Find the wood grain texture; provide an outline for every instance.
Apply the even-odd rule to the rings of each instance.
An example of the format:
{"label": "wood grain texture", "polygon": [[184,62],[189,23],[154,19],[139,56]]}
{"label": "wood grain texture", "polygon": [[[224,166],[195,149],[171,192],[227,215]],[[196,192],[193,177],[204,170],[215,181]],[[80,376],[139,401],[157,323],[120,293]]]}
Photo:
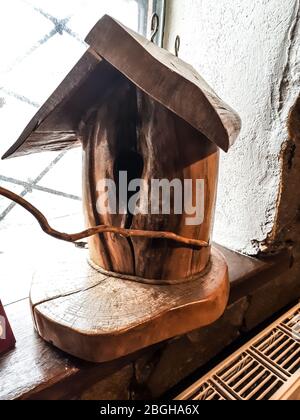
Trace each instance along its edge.
{"label": "wood grain texture", "polygon": [[[11,289],[10,298],[6,300],[5,310],[9,319],[17,341],[17,347],[6,354],[0,356],[0,400],[9,399],[68,399],[76,397],[93,384],[112,374],[131,362],[138,359],[144,353],[147,360],[155,349],[166,344],[155,345],[153,350],[148,348],[127,357],[102,364],[87,363],[67,355],[47,343],[36,334],[33,327],[28,298],[28,292],[25,287],[20,296],[20,285],[24,278],[15,276],[9,279],[8,287]],[[226,259],[229,269],[229,275],[231,287],[230,302],[235,302],[243,296],[250,295],[273,279],[288,271],[289,267],[290,256],[284,254],[273,257],[269,257],[266,261],[262,261],[242,255],[221,247]],[[74,249],[69,255],[73,255],[74,260],[79,259],[83,250]],[[68,278],[69,266],[67,263],[63,269],[64,278]],[[45,258],[43,263],[53,265],[53,260],[49,261],[50,252]],[[178,360],[174,357],[174,368],[179,369]],[[181,349],[188,352],[188,345],[184,345]],[[74,288],[69,291],[78,289],[78,284],[73,283]],[[217,331],[212,325],[213,334]],[[53,248],[57,244],[53,242]],[[79,277],[84,273],[80,272]],[[20,298],[24,299],[16,302]]]}
{"label": "wood grain texture", "polygon": [[44,384],[54,384],[58,382],[63,378],[73,373],[76,369],[67,356],[46,345],[44,341],[37,336],[34,332],[30,315],[28,300],[25,300],[6,307],[5,309],[10,320],[16,336],[17,342],[16,348],[5,355],[0,356],[0,400],[21,398],[39,388],[43,388]]}
{"label": "wood grain texture", "polygon": [[32,119],[17,141],[2,157],[5,158],[49,150],[60,150],[78,145],[80,120],[88,110],[96,105],[101,101],[107,90],[116,83],[120,75],[124,75],[145,93],[186,121],[222,149],[227,151],[238,136],[241,126],[240,118],[228,105],[224,103],[195,70],[191,66],[132,31],[107,15],[99,20],[86,39],[90,47],[55,91]]}
{"label": "wood grain texture", "polygon": [[81,119],[92,106],[96,103],[100,103],[105,97],[106,91],[113,85],[117,84],[120,73],[115,70],[106,62],[99,57],[92,49],[88,49],[82,57],[54,92],[39,110],[26,127],[16,142],[5,154],[3,158],[13,157],[45,151],[57,151],[65,149],[69,149],[80,145],[78,132]]}
{"label": "wood grain texture", "polygon": [[31,305],[37,331],[45,340],[68,353],[88,361],[101,362],[115,359],[171,337],[211,323],[221,316],[225,309],[229,292],[227,266],[222,254],[214,249],[212,254],[211,268],[207,274],[194,281],[188,283],[170,286],[142,284],[102,275],[86,265],[84,257],[71,262],[66,259],[52,268],[48,267],[35,274],[30,297]]}
{"label": "wood grain texture", "polygon": [[[81,141],[84,156],[83,193],[85,212],[88,228],[100,225],[138,231],[170,232],[192,240],[200,240],[209,245],[214,215],[220,146],[226,152],[237,136],[240,126],[239,118],[211,89],[190,66],[148,42],[106,15],[90,33],[87,39],[91,47],[25,130],[16,144],[6,153],[5,157],[45,150],[58,150],[76,145]],[[228,276],[226,262],[220,253],[207,247],[200,248],[174,243],[169,239],[126,237],[109,231],[89,238],[90,257],[94,263],[109,271],[158,281],[155,285],[132,282],[98,273],[81,260],[57,262],[53,268],[47,267],[38,273],[32,287],[31,300],[33,316],[38,333],[47,341],[69,353],[90,361],[109,361],[163,340],[213,322],[223,313],[228,299]],[[119,171],[127,171],[130,179],[142,178],[147,183],[154,179],[205,180],[204,221],[188,227],[185,212],[177,214],[171,205],[171,215],[154,215],[149,210],[147,215],[100,213],[97,204],[99,196],[97,185],[100,180],[108,179],[115,180]],[[192,277],[194,281],[168,286],[158,283],[180,279],[186,280]],[[63,268],[67,262],[71,271],[66,278]]]}
{"label": "wood grain texture", "polygon": [[82,392],[102,379],[117,372],[139,355],[135,354],[111,363],[101,364],[88,363],[70,356],[50,345],[40,338],[33,328],[28,298],[6,306],[5,308],[16,336],[17,342],[16,348],[0,356],[0,400],[45,400],[72,399],[79,396]]}
{"label": "wood grain texture", "polygon": [[159,47],[142,36],[129,29],[106,14],[99,21],[87,36],[86,41],[97,53],[111,64],[148,95],[186,121],[226,152],[230,148],[238,136],[241,126],[241,121],[238,115],[224,102],[218,96],[193,67],[167,51]]}
{"label": "wood grain texture", "polygon": [[[204,222],[188,225],[187,220],[190,216],[184,207],[181,215],[175,213],[174,198],[175,192],[171,190],[171,214],[140,214],[133,217],[132,226],[135,229],[167,230],[189,238],[200,239],[210,244],[215,208],[219,162],[219,151],[217,147],[187,123],[144,93],[138,90],[138,107],[139,121],[137,149],[142,157],[144,165],[142,179],[150,186],[153,179],[179,180],[183,187],[186,180],[193,180],[193,203],[197,203],[199,210],[202,204],[204,208]],[[208,264],[210,253],[210,247],[204,248],[184,246],[165,240],[156,240],[137,238],[131,238],[135,264],[135,274],[143,278],[163,279],[170,280],[176,278],[189,278],[203,271]],[[196,201],[196,180],[204,180],[204,198]],[[147,202],[151,202],[151,188],[149,188],[148,195],[142,192],[141,196],[146,195]],[[183,188],[183,194],[187,190]]]}
{"label": "wood grain texture", "polygon": [[[121,228],[133,229],[137,231],[171,232],[192,240],[199,240],[210,244],[214,216],[218,175],[219,154],[218,147],[183,120],[151,98],[124,78],[123,82],[106,97],[106,101],[89,115],[87,120],[82,122],[81,136],[83,147],[83,200],[87,227],[104,224]],[[125,238],[113,233],[94,236],[89,239],[90,258],[95,264],[109,271],[136,276],[143,278],[161,280],[185,279],[193,276],[205,269],[209,259],[210,247],[197,247],[177,243],[167,239],[139,238],[135,237]],[[190,226],[186,223],[189,216],[183,208],[182,214],[175,214],[174,192],[171,188],[170,214],[152,214],[150,207],[152,200],[151,182],[154,179],[179,180],[183,186],[185,180],[193,180],[193,203],[195,203],[196,180],[204,180],[204,204],[198,200],[197,206],[204,205],[204,221]],[[127,171],[129,180],[141,178],[148,187],[148,191],[140,191],[139,202],[147,201],[148,205],[148,214],[130,214],[125,203],[127,214],[100,214],[96,205],[102,192],[97,189],[99,180],[110,179],[119,185],[119,171]]]}
{"label": "wood grain texture", "polygon": [[[134,148],[137,112],[135,112],[136,104],[134,100],[135,90],[124,78],[122,85],[118,90],[113,89],[103,105],[94,110],[88,116],[82,123],[81,135],[83,148],[83,199],[86,222],[88,227],[103,224],[126,228],[126,215],[118,214],[100,214],[96,206],[99,195],[97,188],[98,182],[105,179],[115,180],[115,171],[116,161],[122,151]],[[132,273],[133,257],[128,240],[118,235],[108,233],[108,234],[95,236],[89,239],[89,246],[91,258],[95,263],[110,271],[114,271],[126,274]]]}

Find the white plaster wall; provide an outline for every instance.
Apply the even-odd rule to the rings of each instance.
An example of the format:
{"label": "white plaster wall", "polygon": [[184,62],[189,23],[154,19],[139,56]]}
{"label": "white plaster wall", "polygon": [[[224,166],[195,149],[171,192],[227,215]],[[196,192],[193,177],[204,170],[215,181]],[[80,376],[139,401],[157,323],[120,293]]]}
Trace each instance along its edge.
{"label": "white plaster wall", "polygon": [[166,26],[165,47],[174,52],[174,40],[177,34],[181,37],[180,57],[193,65],[222,98],[230,104],[241,116],[243,123],[241,136],[228,154],[222,153],[218,199],[214,235],[214,239],[225,246],[250,254],[256,254],[273,228],[280,188],[280,153],[283,143],[287,140],[286,117],[299,92],[299,0],[169,0]]}

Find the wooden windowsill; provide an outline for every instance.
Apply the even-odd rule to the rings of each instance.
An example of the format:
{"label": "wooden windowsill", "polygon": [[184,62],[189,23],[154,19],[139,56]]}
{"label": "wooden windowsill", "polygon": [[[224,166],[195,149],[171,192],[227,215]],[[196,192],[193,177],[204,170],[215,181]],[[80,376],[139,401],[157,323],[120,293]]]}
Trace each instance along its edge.
{"label": "wooden windowsill", "polygon": [[[13,298],[5,307],[9,319],[16,337],[17,343],[16,348],[8,353],[0,356],[0,399],[66,399],[75,397],[83,391],[98,381],[114,373],[150,350],[147,349],[112,362],[97,365],[81,361],[65,354],[49,345],[37,336],[34,330],[30,314],[28,297],[24,295],[24,298],[15,302]],[[289,269],[291,259],[288,250],[274,257],[270,257],[263,260],[248,257],[218,246],[224,254],[228,262],[231,287],[230,303],[233,303],[246,296]]]}

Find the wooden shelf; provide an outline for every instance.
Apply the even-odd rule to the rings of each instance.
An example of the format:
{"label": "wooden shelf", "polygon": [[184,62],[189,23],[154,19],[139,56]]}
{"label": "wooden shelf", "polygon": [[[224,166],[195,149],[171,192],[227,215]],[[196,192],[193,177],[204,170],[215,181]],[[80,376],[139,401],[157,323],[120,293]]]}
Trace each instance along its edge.
{"label": "wooden shelf", "polygon": [[[23,298],[15,303],[12,295],[11,302],[4,307],[13,329],[17,342],[16,348],[5,355],[0,356],[0,399],[58,399],[71,398],[78,395],[86,389],[101,379],[113,374],[125,366],[153,350],[148,348],[124,358],[111,362],[99,364],[88,363],[69,356],[51,346],[38,337],[34,330],[31,317],[28,297],[25,294]],[[266,284],[276,277],[281,275],[289,269],[290,259],[289,253],[285,252],[274,257],[262,260],[247,257],[224,248],[220,247],[227,260],[231,287],[230,303],[237,301],[242,297],[250,294],[256,289]]]}

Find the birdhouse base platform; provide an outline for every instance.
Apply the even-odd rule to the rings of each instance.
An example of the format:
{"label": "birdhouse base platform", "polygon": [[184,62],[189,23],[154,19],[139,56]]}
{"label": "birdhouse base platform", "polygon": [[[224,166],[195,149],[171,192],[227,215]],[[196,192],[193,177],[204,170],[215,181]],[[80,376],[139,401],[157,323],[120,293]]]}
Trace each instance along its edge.
{"label": "birdhouse base platform", "polygon": [[147,284],[123,279],[98,272],[87,263],[87,256],[84,250],[76,250],[71,256],[50,266],[45,266],[36,272],[33,280],[30,298],[31,308],[36,330],[41,337],[58,348],[72,355],[91,362],[103,362],[113,360],[172,337],[183,334],[194,329],[211,324],[223,314],[227,304],[229,292],[228,270],[225,259],[218,249],[212,248],[211,261],[207,271],[198,278],[191,281],[172,285]]}

